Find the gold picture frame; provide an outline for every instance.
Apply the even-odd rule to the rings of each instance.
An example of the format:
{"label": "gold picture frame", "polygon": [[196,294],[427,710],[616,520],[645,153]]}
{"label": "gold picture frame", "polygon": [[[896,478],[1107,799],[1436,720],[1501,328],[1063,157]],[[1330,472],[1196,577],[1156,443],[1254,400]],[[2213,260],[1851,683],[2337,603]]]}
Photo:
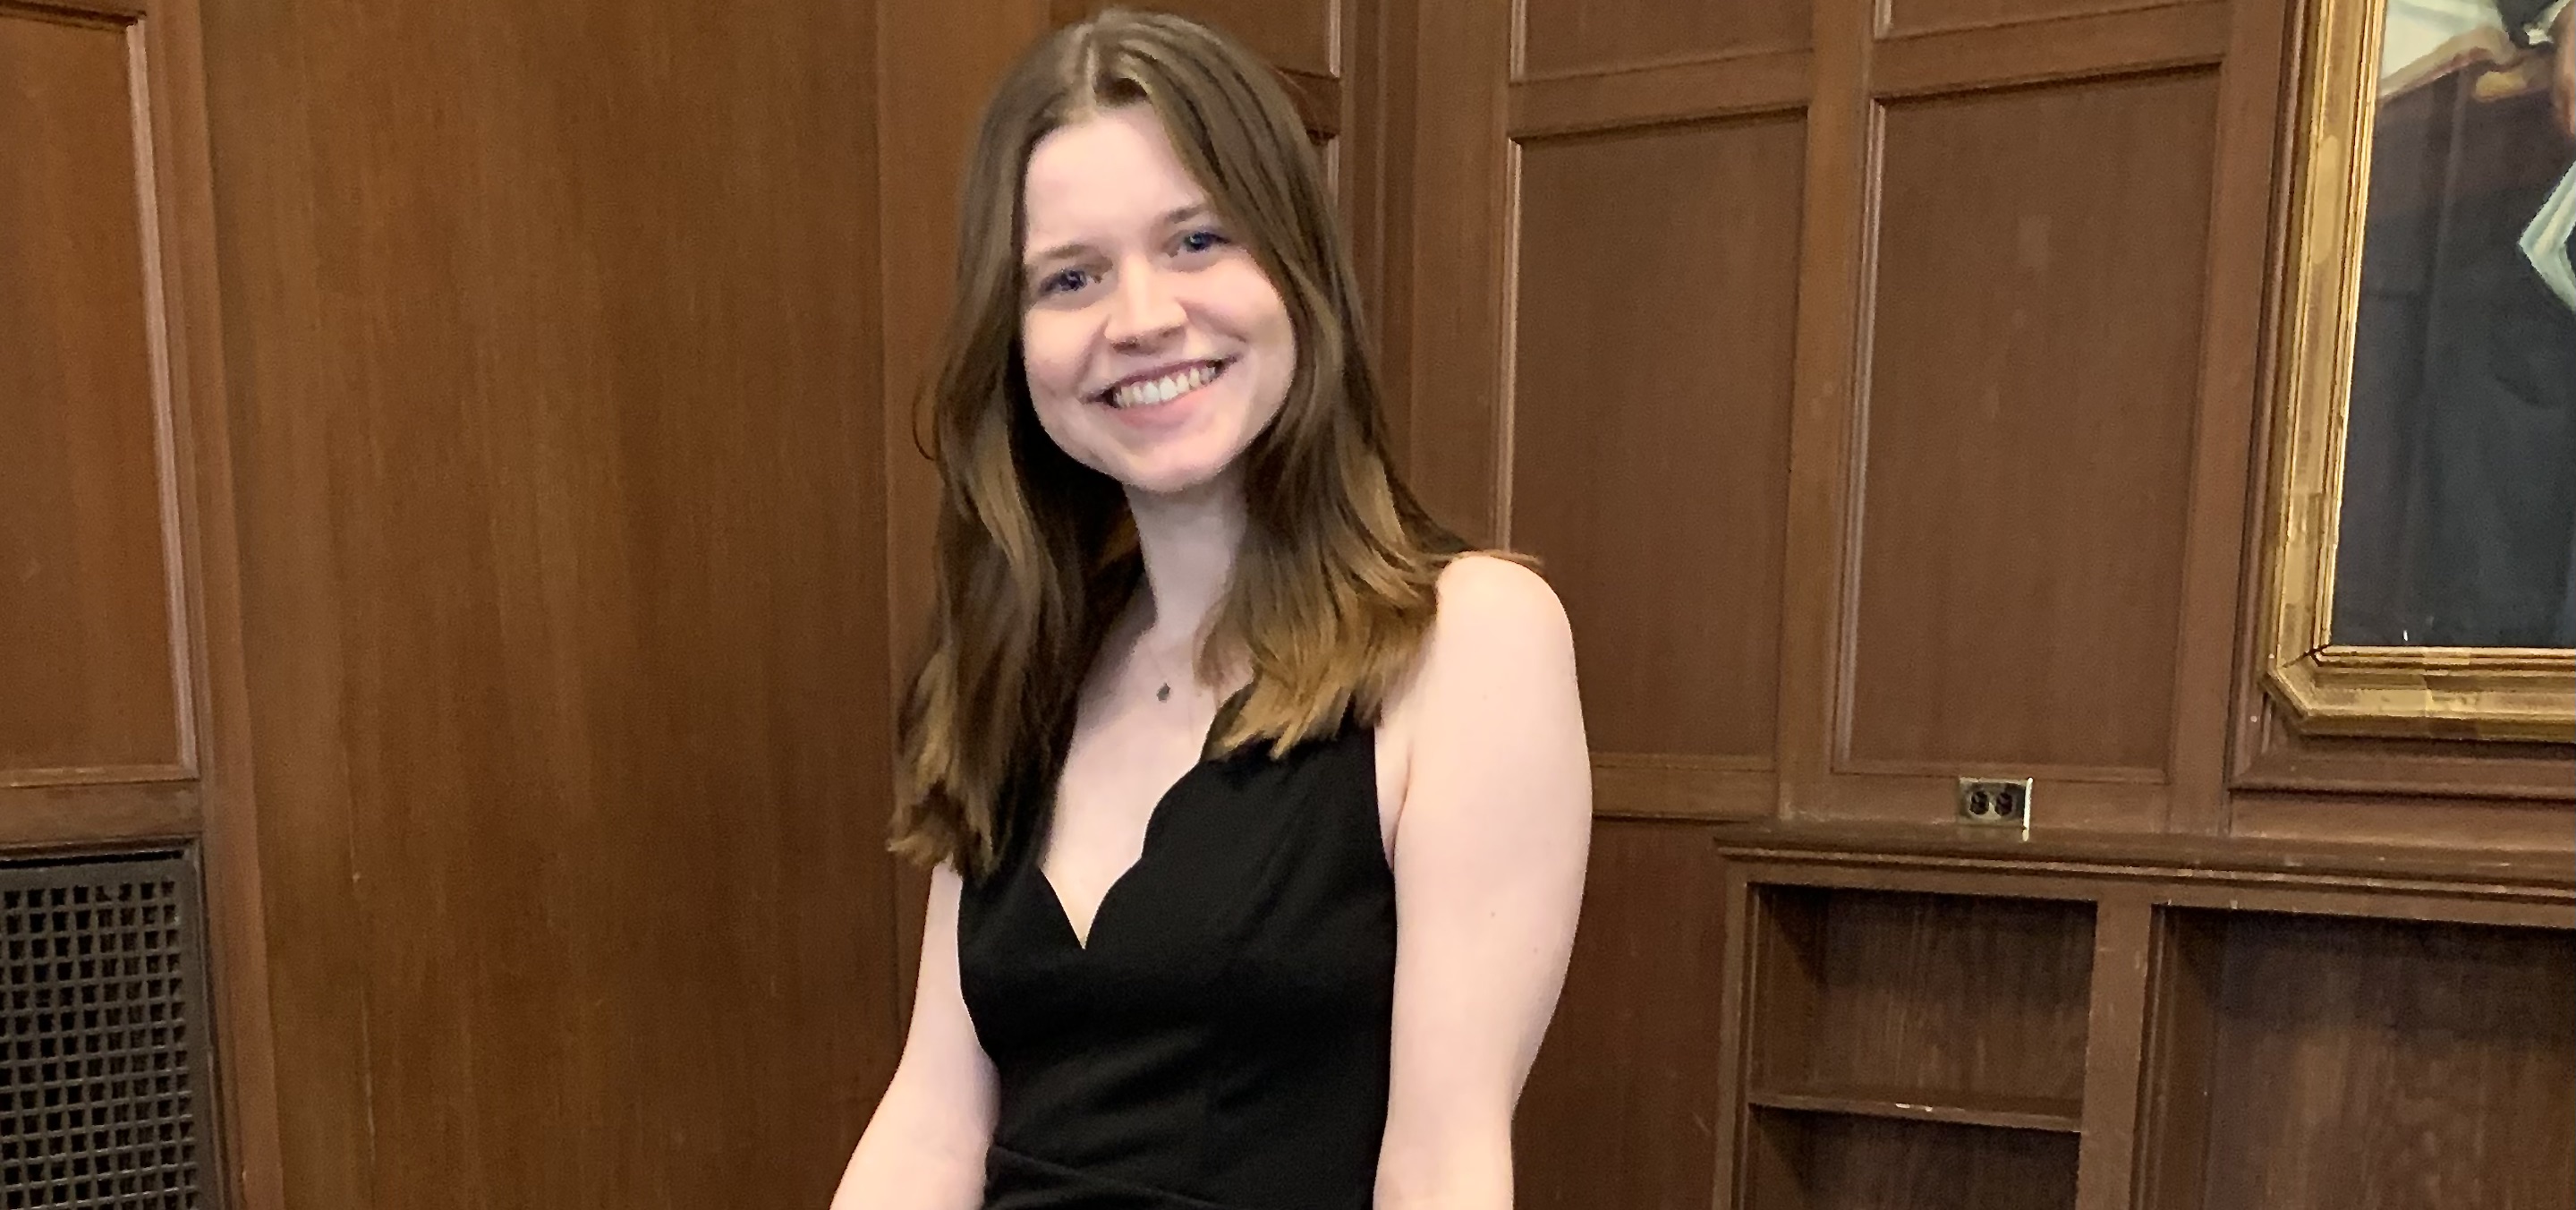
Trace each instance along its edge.
{"label": "gold picture frame", "polygon": [[2361,269],[2361,245],[2378,88],[2369,67],[2378,61],[2387,0],[2310,0],[2296,134],[2284,301],[2276,363],[2280,373],[2269,569],[2261,646],[2265,686],[2303,733],[2542,741],[2576,741],[2576,649],[2336,645],[2331,627]]}

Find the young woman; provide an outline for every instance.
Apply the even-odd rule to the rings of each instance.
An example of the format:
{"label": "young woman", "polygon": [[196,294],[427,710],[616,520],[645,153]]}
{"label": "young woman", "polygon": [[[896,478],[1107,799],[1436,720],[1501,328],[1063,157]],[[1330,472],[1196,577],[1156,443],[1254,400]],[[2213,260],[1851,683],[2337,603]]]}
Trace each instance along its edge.
{"label": "young woman", "polygon": [[1589,774],[1568,625],[1553,593],[1518,561],[1466,553],[1393,478],[1344,243],[1290,100],[1258,60],[1209,30],[1168,16],[1111,12],[1052,36],[1010,74],[987,112],[964,190],[958,297],[933,406],[943,497],[934,637],[899,734],[910,791],[894,822],[896,850],[934,866],[915,1008],[900,1065],[844,1175],[834,1210],[1508,1207],[1513,1109],[1559,992],[1576,922],[1589,832]]}

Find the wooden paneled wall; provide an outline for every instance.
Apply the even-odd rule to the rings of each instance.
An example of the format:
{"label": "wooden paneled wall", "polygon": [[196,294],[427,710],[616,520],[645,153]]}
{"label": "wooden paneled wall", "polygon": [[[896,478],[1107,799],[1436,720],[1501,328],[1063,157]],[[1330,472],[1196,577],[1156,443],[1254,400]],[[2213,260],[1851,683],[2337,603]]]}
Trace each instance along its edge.
{"label": "wooden paneled wall", "polygon": [[822,1200],[892,1058],[890,866],[880,841],[887,780],[881,428],[878,407],[873,31],[867,8],[817,3],[764,14],[621,2],[329,5],[257,0],[207,7],[205,46],[256,817],[246,822],[264,888],[266,989],[274,1028],[273,1104],[286,1205],[321,1207],[792,1205]]}
{"label": "wooden paneled wall", "polygon": [[1986,13],[1946,6],[1768,5],[1704,20],[1693,5],[1529,0],[1519,27],[1479,11],[1480,26],[1422,39],[1424,85],[1460,102],[1422,112],[1423,143],[1465,141],[1487,156],[1417,196],[1417,228],[1464,228],[1479,209],[1503,215],[1438,262],[1416,262],[1418,296],[1436,275],[1479,281],[1413,363],[1415,448],[1438,436],[1457,452],[1416,462],[1435,497],[1546,560],[1576,620],[1608,814],[1665,818],[1945,821],[1960,773],[2040,778],[2050,824],[2126,830],[2213,830],[2222,796],[2231,628],[2246,515],[2255,311],[2261,288],[2281,14],[2205,5]]}
{"label": "wooden paneled wall", "polygon": [[33,844],[111,835],[175,835],[191,831],[202,813],[203,672],[186,585],[192,549],[186,438],[196,386],[184,342],[203,243],[192,241],[191,140],[171,138],[168,127],[194,120],[189,30],[159,6],[27,6],[0,6],[0,147],[8,148],[8,188],[0,194],[0,411],[0,781],[0,844]]}
{"label": "wooden paneled wall", "polygon": [[[0,846],[58,852],[145,840],[200,844],[215,919],[228,1160],[251,1207],[818,1205],[893,1062],[922,889],[882,855],[891,709],[926,601],[931,483],[913,411],[947,305],[958,167],[990,84],[1035,36],[1098,6],[1085,0],[798,6],[759,18],[650,3],[379,3],[175,0],[0,0],[1,148],[12,149],[0,258]],[[2576,764],[2564,746],[2311,739],[2285,725],[2251,671],[2272,288],[2297,0],[1518,0],[1179,0],[1279,64],[1322,151],[1355,241],[1408,474],[1454,523],[1540,555],[1576,619],[1602,813],[1574,970],[1520,1117],[1524,1206],[1706,1207],[1742,1092],[1722,1043],[1741,932],[1724,847],[1745,828],[1941,827],[1960,774],[2035,778],[2037,831],[2114,866],[2125,849],[2379,843],[2475,853],[2474,878],[2567,883]],[[2524,941],[2400,924],[2238,925],[2177,917],[2190,1056],[2291,1062],[2307,1024],[2363,1021],[2368,984],[2537,952]],[[1918,1135],[1818,1124],[1803,1146],[1888,1164],[1818,1171],[1822,1203],[1882,1201],[1939,1162]],[[2323,972],[2306,1017],[2259,1017],[2262,983]],[[2274,1129],[2279,1090],[2235,1086],[2225,1128]],[[2215,1206],[2257,1176],[2222,1167],[2182,1175]],[[2056,1181],[2077,1144],[2042,1140],[2024,1166]],[[2346,951],[2379,941],[2426,958],[2377,968]],[[2452,1011],[2423,985],[2401,997],[2410,1022]],[[1853,935],[1907,934],[1861,899]],[[1938,920],[2015,919],[2010,909],[1953,905]]]}
{"label": "wooden paneled wall", "polygon": [[[1706,1207],[1716,1195],[1728,921],[1719,844],[1737,823],[1941,828],[1962,774],[2034,778],[2040,831],[2123,845],[2387,842],[2496,852],[2507,869],[2565,867],[2575,766],[2564,748],[2311,741],[2285,729],[2247,671],[2237,619],[2256,585],[2268,314],[2293,0],[2150,4],[2041,0],[1829,0],[1704,4],[1649,0],[1525,0],[1513,5],[1351,0],[1256,4],[1171,3],[1233,30],[1282,67],[1326,144],[1365,266],[1407,470],[1438,511],[1475,532],[1542,556],[1578,627],[1600,812],[1585,918],[1564,1002],[1521,1112],[1522,1204],[1545,1207]],[[1098,6],[1022,0],[956,16],[887,17],[887,46],[955,54],[944,128],[887,134],[953,149],[1006,55],[993,48]],[[929,189],[949,205],[949,178],[888,181],[888,214]],[[945,263],[926,260],[904,293],[930,298]]]}
{"label": "wooden paneled wall", "polygon": [[1535,1206],[1706,1206],[1723,1091],[1708,1065],[1725,968],[1710,846],[1737,820],[1940,828],[1953,819],[1958,776],[2032,777],[2042,833],[2350,842],[2535,852],[2544,868],[2566,866],[2576,768],[2565,748],[2315,742],[2288,733],[2248,673],[2237,618],[2257,583],[2268,289],[2294,5],[2278,0],[2159,4],[1920,1],[1684,5],[1651,0],[1527,0],[1517,5],[1419,5],[1413,140],[1390,274],[1413,474],[1442,509],[1543,558],[1577,625],[1602,812],[1586,917],[1565,1001],[1522,1113],[1524,1192]]}
{"label": "wooden paneled wall", "polygon": [[0,735],[0,844],[11,858],[176,845],[205,866],[217,1001],[216,1172],[248,1210],[821,1204],[894,1057],[892,877],[881,840],[889,774],[874,21],[866,6],[813,4],[760,19],[664,4],[0,1]]}

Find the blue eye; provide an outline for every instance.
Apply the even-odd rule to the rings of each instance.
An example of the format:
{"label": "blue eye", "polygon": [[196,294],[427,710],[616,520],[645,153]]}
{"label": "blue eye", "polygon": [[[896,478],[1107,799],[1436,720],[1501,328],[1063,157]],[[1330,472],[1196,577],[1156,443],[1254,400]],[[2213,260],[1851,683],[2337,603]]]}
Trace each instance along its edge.
{"label": "blue eye", "polygon": [[1224,236],[1213,230],[1207,229],[1198,229],[1181,236],[1179,246],[1184,253],[1203,253],[1224,245],[1229,242]]}
{"label": "blue eye", "polygon": [[1079,291],[1090,283],[1089,271],[1079,268],[1068,268],[1052,273],[1039,281],[1036,292],[1042,297],[1063,293]]}

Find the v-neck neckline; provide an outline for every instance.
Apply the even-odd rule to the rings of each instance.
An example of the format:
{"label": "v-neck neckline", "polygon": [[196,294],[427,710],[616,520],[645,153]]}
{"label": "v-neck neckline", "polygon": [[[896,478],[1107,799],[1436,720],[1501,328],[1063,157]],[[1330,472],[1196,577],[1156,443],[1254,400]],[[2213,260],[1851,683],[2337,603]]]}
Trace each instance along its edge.
{"label": "v-neck neckline", "polygon": [[1029,861],[1060,928],[1079,956],[1090,954],[1111,901],[1150,855],[1154,839],[1173,798],[1191,781],[1220,760],[1215,748],[1217,737],[1240,708],[1251,687],[1246,685],[1220,703],[1202,739],[1198,759],[1164,788],[1149,809],[1137,856],[1112,878],[1092,908],[1089,929],[1076,929],[1060,892],[1045,869],[1044,860],[1051,841],[1060,787],[1052,788],[1046,798],[1044,825]]}

